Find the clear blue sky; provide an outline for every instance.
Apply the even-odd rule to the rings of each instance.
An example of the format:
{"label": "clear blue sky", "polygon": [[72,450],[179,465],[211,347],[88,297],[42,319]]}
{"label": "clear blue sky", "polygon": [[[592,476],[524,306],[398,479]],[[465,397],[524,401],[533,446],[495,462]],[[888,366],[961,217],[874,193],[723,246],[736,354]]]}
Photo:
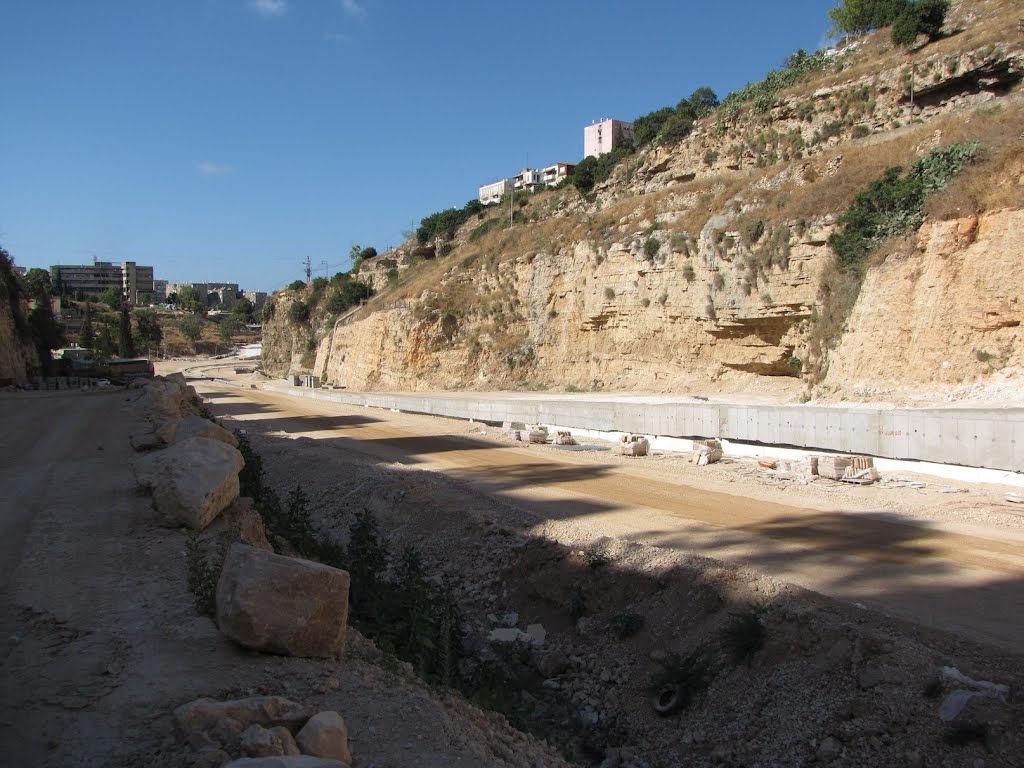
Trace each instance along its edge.
{"label": "clear blue sky", "polygon": [[601,0],[435,0],[3,0],[0,7],[0,242],[22,266],[133,260],[153,267],[161,279],[238,282],[247,289],[272,290],[302,276],[302,260],[309,255],[317,272],[326,260],[331,274],[347,268],[350,245],[394,246],[425,215],[475,198],[478,186],[533,166],[581,159],[583,126],[599,116],[631,119],[709,86],[721,96],[761,77],[798,47],[813,51],[823,43],[831,0],[687,2],[676,0],[626,3]]}

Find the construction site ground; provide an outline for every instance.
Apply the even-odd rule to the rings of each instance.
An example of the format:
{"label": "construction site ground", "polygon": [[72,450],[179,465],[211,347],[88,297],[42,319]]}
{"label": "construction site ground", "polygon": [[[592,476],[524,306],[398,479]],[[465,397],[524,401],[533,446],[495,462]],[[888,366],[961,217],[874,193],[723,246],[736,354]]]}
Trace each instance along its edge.
{"label": "construction site ground", "polygon": [[[228,367],[209,368],[210,380],[192,382],[212,401],[214,413],[248,429],[294,439],[306,438],[350,461],[356,459],[442,473],[445,477],[531,512],[536,526],[558,520],[584,529],[590,534],[689,552],[747,567],[783,581],[917,623],[1014,650],[1024,649],[1024,506],[1010,501],[1017,488],[963,483],[903,472],[868,487],[821,479],[808,483],[764,471],[754,459],[728,459],[709,467],[690,464],[687,455],[659,453],[643,458],[623,457],[614,450],[572,450],[515,442],[499,429],[482,424],[316,401],[259,390],[259,376],[231,374]],[[330,471],[319,459],[293,479]]]}
{"label": "construction site ground", "polygon": [[[1015,765],[1016,743],[997,749],[945,747],[934,703],[919,694],[940,664],[950,664],[975,677],[1017,685],[1024,642],[1024,519],[1004,488],[976,486],[906,475],[865,488],[820,480],[808,484],[765,472],[754,461],[731,459],[703,468],[668,453],[633,460],[609,450],[570,450],[519,443],[487,425],[311,401],[252,388],[250,377],[206,378],[196,362],[177,362],[225,425],[246,431],[263,458],[268,480],[282,495],[300,485],[322,531],[343,539],[353,511],[364,505],[377,512],[386,536],[419,546],[430,569],[456,588],[474,638],[487,638],[489,615],[517,611],[547,627],[549,648],[566,649],[576,671],[562,679],[581,708],[605,719],[616,711],[634,714],[629,736],[651,766],[720,764],[723,750],[747,750],[736,760],[813,764],[826,738],[841,737],[853,765],[910,765],[924,742],[945,764]],[[562,766],[559,754],[451,694],[431,689],[352,631],[348,653],[338,662],[270,657],[238,649],[193,609],[185,583],[184,534],[161,526],[148,498],[136,490],[127,436],[147,427],[131,406],[133,391],[116,389],[87,392],[9,393],[0,398],[0,488],[0,636],[7,646],[0,670],[0,752],[8,765],[185,766],[192,764],[170,717],[174,706],[201,696],[284,695],[319,709],[338,709],[349,723],[356,766]],[[727,615],[722,606],[757,603],[775,605],[769,645],[756,665],[721,677],[705,707],[681,720],[651,714],[645,680],[653,659],[682,649]],[[644,605],[649,627],[623,646],[594,635],[596,617],[612,605]],[[579,582],[609,605],[590,605],[594,618],[574,625],[536,596],[558,594]],[[861,707],[859,687],[878,686],[872,715],[844,721],[843,706]],[[681,591],[658,575],[684,559],[692,567]],[[593,570],[596,546],[615,565]],[[820,672],[840,658],[845,671]]]}

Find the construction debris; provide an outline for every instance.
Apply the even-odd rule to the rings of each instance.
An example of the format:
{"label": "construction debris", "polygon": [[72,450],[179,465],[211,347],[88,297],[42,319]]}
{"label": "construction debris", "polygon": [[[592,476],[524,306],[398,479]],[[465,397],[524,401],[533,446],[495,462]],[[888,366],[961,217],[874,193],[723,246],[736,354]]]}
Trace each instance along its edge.
{"label": "construction debris", "polygon": [[814,456],[807,456],[800,459],[780,460],[777,462],[778,472],[803,478],[815,478],[818,474],[818,457]]}
{"label": "construction debris", "polygon": [[502,427],[505,435],[510,438],[517,441],[523,441],[523,434],[526,430],[526,424],[522,422],[508,421],[504,421]]}
{"label": "construction debris", "polygon": [[822,455],[817,457],[817,475],[834,480],[841,480],[844,476],[847,469],[853,465],[853,461],[855,457],[844,455]]}
{"label": "construction debris", "polygon": [[701,466],[717,462],[724,456],[720,440],[715,439],[701,440],[693,440],[693,445],[694,449],[690,459],[691,463]]}
{"label": "construction debris", "polygon": [[529,429],[527,433],[527,438],[530,443],[546,444],[548,440],[548,431],[546,426],[538,425]]}
{"label": "construction debris", "polygon": [[863,485],[871,484],[880,480],[880,475],[874,467],[872,457],[857,456],[852,458],[851,465],[845,469],[843,475],[840,479],[844,482]]}
{"label": "construction debris", "polygon": [[648,455],[650,445],[648,440],[644,435],[630,434],[620,436],[621,450],[622,455],[638,457]]}
{"label": "construction debris", "polygon": [[577,441],[573,437],[570,431],[562,430],[557,430],[553,441],[555,445],[566,446],[572,446],[577,445]]}

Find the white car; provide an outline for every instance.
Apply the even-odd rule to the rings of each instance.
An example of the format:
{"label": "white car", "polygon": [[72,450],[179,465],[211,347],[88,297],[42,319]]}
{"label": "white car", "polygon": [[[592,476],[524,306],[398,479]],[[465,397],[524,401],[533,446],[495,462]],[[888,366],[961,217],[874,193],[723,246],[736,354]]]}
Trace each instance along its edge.
{"label": "white car", "polygon": [[110,380],[106,378],[101,378],[96,380],[96,386],[102,388],[111,386]]}

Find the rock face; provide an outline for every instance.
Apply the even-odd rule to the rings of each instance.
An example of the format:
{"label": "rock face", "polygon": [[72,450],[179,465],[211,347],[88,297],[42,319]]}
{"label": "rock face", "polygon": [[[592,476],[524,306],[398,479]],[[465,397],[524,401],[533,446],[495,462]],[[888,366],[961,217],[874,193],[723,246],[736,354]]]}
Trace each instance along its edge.
{"label": "rock face", "polygon": [[848,321],[848,329],[830,362],[826,385],[838,391],[849,388],[852,381],[862,388],[881,389],[913,384],[954,384],[978,379],[992,372],[1024,368],[1024,275],[1024,210],[1005,210],[977,217],[926,223],[919,233],[917,250],[908,256],[892,257],[867,272],[861,292]]}
{"label": "rock face", "polygon": [[[30,344],[26,344],[23,335],[18,332],[18,326],[24,327],[28,306],[19,298],[12,296],[4,275],[0,274],[0,379],[13,379],[17,382],[24,382],[29,368],[39,367],[38,355]],[[10,268],[5,263],[0,265],[0,273]]]}
{"label": "rock face", "polygon": [[195,530],[204,530],[218,514],[238,498],[239,492],[238,473],[244,465],[244,459],[239,451],[223,442],[195,436],[182,441],[166,449],[150,455],[136,463],[136,476],[141,486],[152,489],[155,505],[170,524],[187,526]]}
{"label": "rock face", "polygon": [[347,764],[351,763],[352,759],[348,743],[348,730],[344,720],[337,712],[327,711],[314,715],[299,732],[296,737],[296,742],[300,750],[305,754],[337,760]]}
{"label": "rock face", "polygon": [[234,544],[226,558],[217,588],[217,623],[223,633],[243,646],[267,652],[293,656],[322,657],[339,657],[344,648],[347,625],[349,576],[347,572],[314,562],[271,554],[243,544]]}
{"label": "rock face", "polygon": [[[478,229],[480,221],[468,222],[449,245],[456,247],[444,273],[417,297],[390,295],[345,319],[314,310],[310,326],[289,321],[286,309],[299,296],[292,290],[277,294],[278,313],[264,325],[264,366],[275,375],[311,370],[331,384],[357,390],[503,389],[541,383],[549,387],[667,392],[704,388],[722,393],[759,391],[796,401],[806,390],[808,372],[820,377],[811,343],[835,256],[826,241],[853,195],[834,191],[864,187],[863,166],[888,151],[907,164],[933,147],[958,139],[950,121],[937,130],[915,126],[940,115],[966,123],[980,104],[1000,105],[1024,68],[1021,46],[985,46],[952,54],[922,53],[916,62],[917,101],[907,104],[907,63],[895,56],[876,71],[847,78],[845,65],[752,111],[720,112],[680,142],[641,151],[596,189],[593,201],[551,195],[514,238]],[[980,222],[939,222],[925,229],[928,242],[916,257],[869,270],[862,292],[822,391],[876,387],[894,372],[910,386],[958,383],[1020,368],[1023,326],[1014,286],[1020,285],[1020,209],[984,215]],[[413,269],[412,242],[374,260],[373,269]],[[1019,186],[1019,164],[1002,183]],[[805,200],[790,210],[784,201],[791,197]]]}

